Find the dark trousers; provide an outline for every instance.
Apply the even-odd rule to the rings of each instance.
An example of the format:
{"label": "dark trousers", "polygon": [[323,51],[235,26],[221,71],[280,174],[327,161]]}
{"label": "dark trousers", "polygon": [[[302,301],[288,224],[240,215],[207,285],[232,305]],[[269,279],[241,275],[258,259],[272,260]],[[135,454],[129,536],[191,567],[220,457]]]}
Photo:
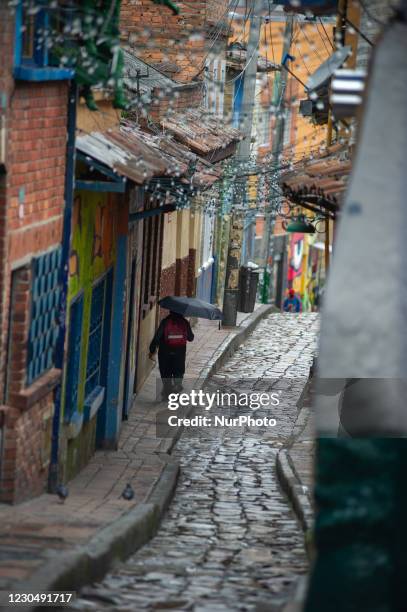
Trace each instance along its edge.
{"label": "dark trousers", "polygon": [[173,348],[163,347],[159,347],[158,359],[160,375],[163,382],[165,392],[171,392],[174,385],[181,385],[185,371],[186,351],[186,347]]}

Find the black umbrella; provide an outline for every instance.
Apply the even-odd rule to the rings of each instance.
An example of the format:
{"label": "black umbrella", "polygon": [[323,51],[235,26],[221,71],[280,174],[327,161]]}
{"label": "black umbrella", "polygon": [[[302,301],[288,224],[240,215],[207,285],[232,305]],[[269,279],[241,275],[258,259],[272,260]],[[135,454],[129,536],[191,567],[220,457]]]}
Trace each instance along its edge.
{"label": "black umbrella", "polygon": [[184,297],[178,296],[168,296],[158,301],[161,307],[185,316],[197,317],[212,320],[222,320],[222,313],[220,309],[213,305],[197,298]]}

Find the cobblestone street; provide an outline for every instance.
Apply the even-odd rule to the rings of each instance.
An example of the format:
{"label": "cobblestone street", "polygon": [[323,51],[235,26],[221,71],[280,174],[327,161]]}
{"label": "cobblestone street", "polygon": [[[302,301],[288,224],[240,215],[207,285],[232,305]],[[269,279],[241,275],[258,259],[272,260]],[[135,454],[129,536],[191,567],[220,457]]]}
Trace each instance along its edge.
{"label": "cobblestone street", "polygon": [[255,411],[256,418],[273,415],[277,422],[276,427],[236,428],[209,428],[198,431],[186,428],[173,453],[175,458],[181,462],[182,470],[175,497],[156,537],[97,585],[85,588],[71,608],[77,610],[108,610],[127,611],[172,609],[199,612],[220,612],[244,610],[278,610],[286,601],[296,579],[308,570],[303,534],[279,485],[275,469],[275,455],[288,440],[298,413],[297,403],[303,390],[315,350],[318,331],[318,317],[314,314],[290,315],[272,314],[262,321],[254,332],[211,380],[208,386],[214,389],[242,392],[280,392],[280,403],[276,407]]}

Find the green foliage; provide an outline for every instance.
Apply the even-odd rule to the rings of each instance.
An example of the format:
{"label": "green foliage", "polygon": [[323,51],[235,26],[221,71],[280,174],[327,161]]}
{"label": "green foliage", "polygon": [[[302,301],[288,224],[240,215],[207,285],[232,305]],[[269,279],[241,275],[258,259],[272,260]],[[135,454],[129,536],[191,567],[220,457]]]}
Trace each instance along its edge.
{"label": "green foliage", "polygon": [[153,0],[154,3],[164,5],[170,8],[173,12],[173,13],[178,15],[180,12],[180,10],[178,6],[171,0]]}
{"label": "green foliage", "polygon": [[73,2],[69,9],[60,5],[56,8],[49,9],[49,27],[41,34],[49,50],[52,64],[64,67],[72,67],[75,71],[75,79],[79,86],[88,106],[92,111],[97,109],[92,93],[91,88],[96,87],[112,89],[114,93],[113,105],[118,108],[126,108],[126,102],[122,85],[122,76],[124,63],[122,51],[120,47],[120,37],[119,25],[121,0],[84,0]]}

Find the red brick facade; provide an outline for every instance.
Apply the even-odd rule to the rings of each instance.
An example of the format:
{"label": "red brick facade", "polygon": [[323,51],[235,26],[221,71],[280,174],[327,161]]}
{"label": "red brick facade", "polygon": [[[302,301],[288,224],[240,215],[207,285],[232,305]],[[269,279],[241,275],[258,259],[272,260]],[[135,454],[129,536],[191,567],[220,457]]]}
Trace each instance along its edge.
{"label": "red brick facade", "polygon": [[227,21],[227,16],[228,0],[176,0],[180,10],[180,14],[176,15],[167,7],[159,4],[155,4],[150,0],[122,0],[121,9],[121,37],[124,44],[134,49],[136,54],[148,63],[155,64],[166,62],[171,62],[178,66],[179,72],[173,76],[178,82],[188,82],[202,74],[202,70],[209,47],[209,36],[210,28],[223,18]]}
{"label": "red brick facade", "polygon": [[175,291],[175,295],[186,296],[187,294],[188,279],[189,261],[189,255],[181,259],[176,259],[176,268]]}
{"label": "red brick facade", "polygon": [[[7,285],[6,278],[7,248],[7,193],[6,188],[7,180],[7,176],[4,172],[4,167],[0,166],[0,405],[2,404],[4,395],[4,377],[6,358],[7,314],[8,306],[6,299],[6,289]],[[2,60],[0,64],[0,118],[2,126],[7,127],[7,105],[12,93],[13,81],[10,69],[13,55],[13,23],[7,3],[0,3],[0,52]]]}
{"label": "red brick facade", "polygon": [[151,118],[156,121],[162,118],[171,110],[176,112],[184,110],[198,107],[202,104],[204,92],[202,83],[198,81],[185,88],[179,89],[175,93],[171,91],[170,93],[160,90],[155,92],[156,96],[153,96],[153,101],[149,108],[149,113]]}
{"label": "red brick facade", "polygon": [[196,284],[196,277],[195,273],[196,263],[196,249],[189,249],[188,273],[187,282],[187,295],[191,297],[195,296]]}
{"label": "red brick facade", "polygon": [[160,298],[175,294],[176,278],[176,265],[175,263],[170,266],[162,270],[161,269],[160,288]]}
{"label": "red brick facade", "polygon": [[6,3],[0,3],[0,49],[2,60],[0,71],[0,104],[7,128],[6,134],[7,148],[4,169],[0,173],[0,410],[4,413],[3,452],[0,458],[0,501],[17,502],[44,491],[48,475],[53,407],[53,388],[59,379],[59,373],[52,369],[27,388],[27,342],[30,323],[32,291],[31,276],[31,260],[61,243],[64,202],[68,84],[64,82],[25,82],[13,80],[14,18]]}

